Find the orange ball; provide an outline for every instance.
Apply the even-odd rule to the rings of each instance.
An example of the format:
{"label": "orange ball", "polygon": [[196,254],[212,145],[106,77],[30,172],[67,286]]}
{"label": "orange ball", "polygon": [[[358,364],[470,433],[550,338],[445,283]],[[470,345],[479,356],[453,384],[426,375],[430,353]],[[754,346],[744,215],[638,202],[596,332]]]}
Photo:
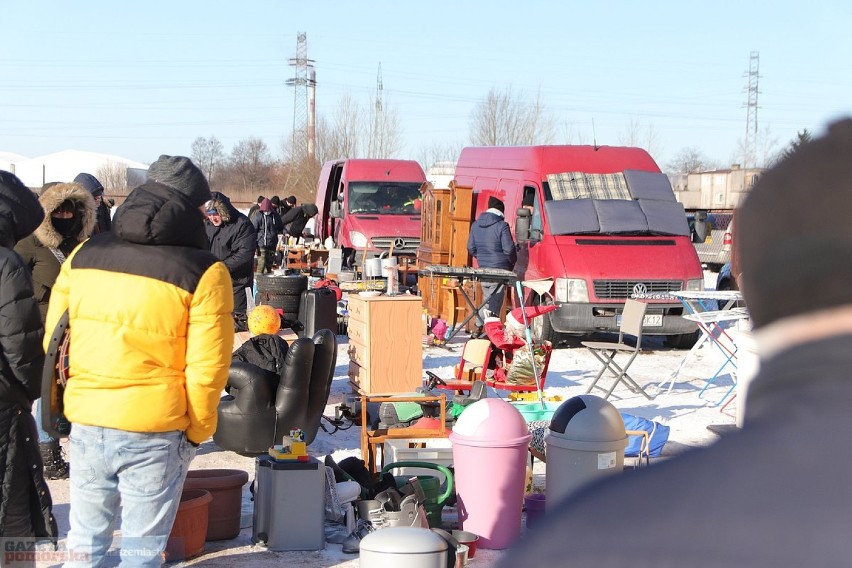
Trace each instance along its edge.
{"label": "orange ball", "polygon": [[275,334],[281,329],[281,320],[277,311],[271,305],[259,305],[250,312],[247,319],[249,330],[252,335],[271,334]]}

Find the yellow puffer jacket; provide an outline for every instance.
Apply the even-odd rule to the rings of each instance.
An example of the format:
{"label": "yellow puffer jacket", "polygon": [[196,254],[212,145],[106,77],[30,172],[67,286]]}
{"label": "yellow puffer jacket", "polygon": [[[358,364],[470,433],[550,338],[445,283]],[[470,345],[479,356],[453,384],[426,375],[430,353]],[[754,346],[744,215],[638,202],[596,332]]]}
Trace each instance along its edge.
{"label": "yellow puffer jacket", "polygon": [[202,214],[190,206],[174,208],[168,187],[150,182],[133,191],[114,219],[113,232],[102,233],[81,244],[63,265],[53,288],[45,328],[52,331],[63,312],[68,308],[71,332],[69,378],[64,400],[66,416],[71,422],[138,432],[184,431],[191,442],[202,443],[216,430],[216,408],[227,379],[233,344],[233,299],[231,281],[227,268],[206,250]]}

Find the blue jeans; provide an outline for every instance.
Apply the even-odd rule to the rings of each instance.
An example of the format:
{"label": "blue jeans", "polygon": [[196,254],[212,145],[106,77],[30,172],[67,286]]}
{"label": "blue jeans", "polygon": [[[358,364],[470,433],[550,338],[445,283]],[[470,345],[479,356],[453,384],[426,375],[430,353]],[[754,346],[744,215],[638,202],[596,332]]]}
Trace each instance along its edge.
{"label": "blue jeans", "polygon": [[47,443],[55,440],[44,430],[42,426],[41,409],[42,399],[40,398],[33,403],[32,410],[32,414],[35,420],[38,434],[38,443]]}
{"label": "blue jeans", "polygon": [[70,438],[71,459],[74,464],[70,479],[70,530],[66,541],[70,560],[65,566],[75,568],[102,566],[112,540],[112,535],[119,513],[121,518],[121,566],[159,567],[162,563],[162,556],[176,515],[184,480],[195,450],[181,431],[158,433],[138,433],[106,428],[74,424]]}

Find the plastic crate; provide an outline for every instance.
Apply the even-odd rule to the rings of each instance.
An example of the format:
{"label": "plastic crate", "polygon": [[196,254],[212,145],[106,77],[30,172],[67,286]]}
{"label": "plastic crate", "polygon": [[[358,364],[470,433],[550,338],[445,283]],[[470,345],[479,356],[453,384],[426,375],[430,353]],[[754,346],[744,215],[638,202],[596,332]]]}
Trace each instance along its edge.
{"label": "plastic crate", "polygon": [[[384,460],[385,464],[402,461],[415,461],[426,462],[451,467],[453,460],[452,443],[446,438],[412,438],[410,439],[403,439],[385,440],[383,448]],[[445,475],[436,470],[427,468],[405,467],[403,468],[395,468],[390,472],[395,476],[413,476],[417,475],[432,476],[437,476],[443,484]]]}

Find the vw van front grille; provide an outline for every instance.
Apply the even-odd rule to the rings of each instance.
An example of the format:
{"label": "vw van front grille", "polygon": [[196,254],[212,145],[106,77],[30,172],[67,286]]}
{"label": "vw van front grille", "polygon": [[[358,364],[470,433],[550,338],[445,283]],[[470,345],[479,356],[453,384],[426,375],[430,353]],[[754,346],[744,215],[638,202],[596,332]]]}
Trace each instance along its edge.
{"label": "vw van front grille", "polygon": [[625,299],[629,298],[642,299],[665,299],[669,292],[680,291],[682,287],[682,281],[656,281],[634,280],[596,280],[593,282],[595,295],[599,299]]}

